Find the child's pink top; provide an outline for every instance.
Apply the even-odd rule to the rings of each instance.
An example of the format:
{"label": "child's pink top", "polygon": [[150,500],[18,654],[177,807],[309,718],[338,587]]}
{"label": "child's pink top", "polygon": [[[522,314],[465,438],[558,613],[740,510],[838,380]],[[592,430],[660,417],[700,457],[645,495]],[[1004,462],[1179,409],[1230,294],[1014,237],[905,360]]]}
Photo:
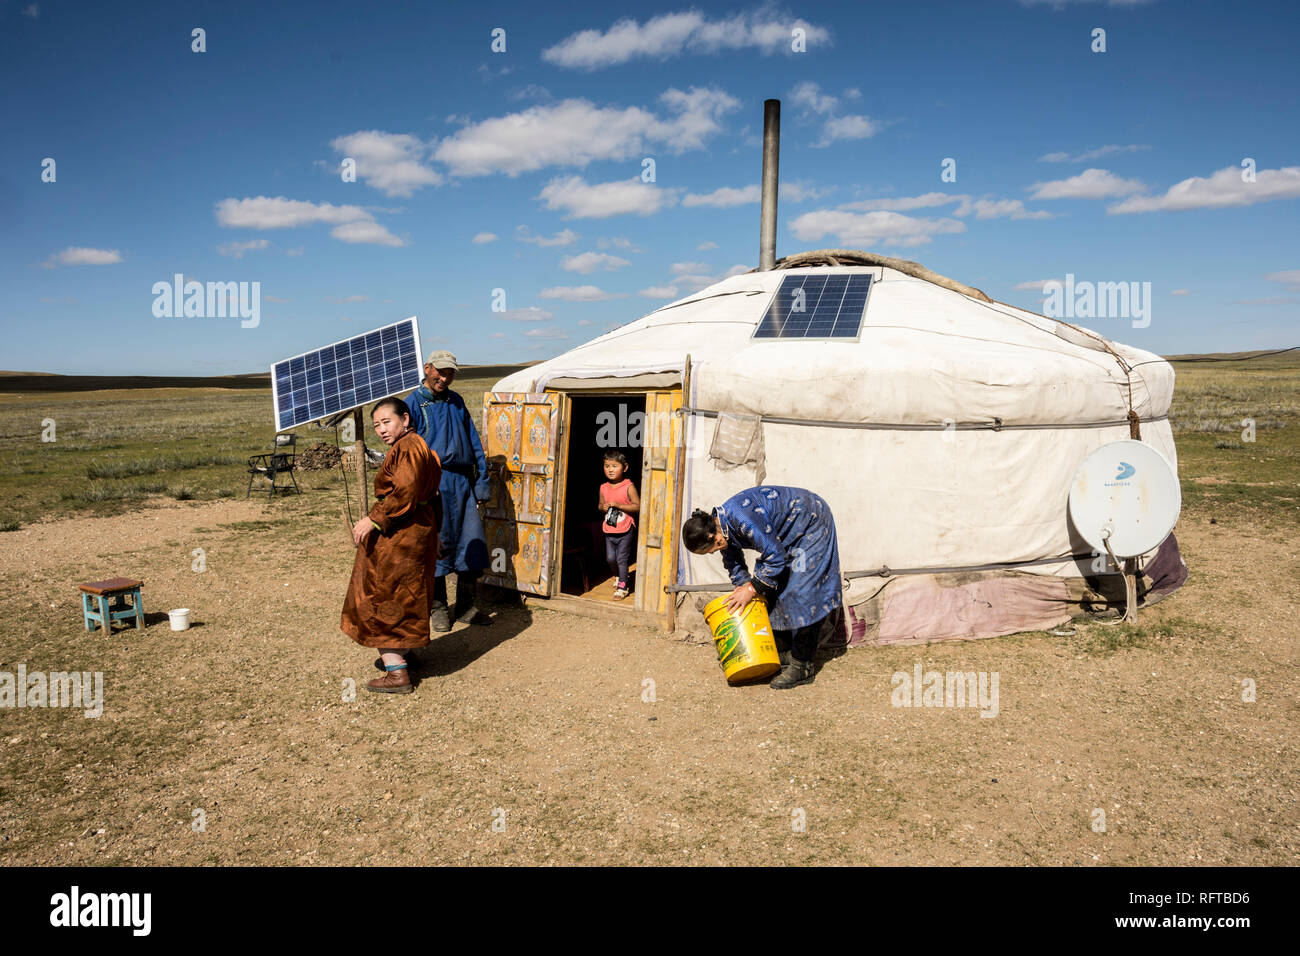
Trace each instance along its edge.
{"label": "child's pink top", "polygon": [[[631,504],[629,490],[632,486],[631,478],[626,478],[615,485],[607,481],[601,487],[607,505],[619,507],[624,504]],[[625,532],[631,529],[635,523],[631,515],[624,512],[617,525],[612,527],[602,521],[601,527],[606,534],[617,534]]]}

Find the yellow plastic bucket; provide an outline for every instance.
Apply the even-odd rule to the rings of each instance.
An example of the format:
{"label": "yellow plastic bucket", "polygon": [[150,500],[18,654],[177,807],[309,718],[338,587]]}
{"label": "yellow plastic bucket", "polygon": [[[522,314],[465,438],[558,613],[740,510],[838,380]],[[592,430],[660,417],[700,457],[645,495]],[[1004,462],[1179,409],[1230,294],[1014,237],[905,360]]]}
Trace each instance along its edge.
{"label": "yellow plastic bucket", "polygon": [[775,675],[780,669],[780,661],[765,604],[759,599],[752,600],[737,614],[731,614],[724,605],[729,595],[724,595],[708,603],[704,610],[705,620],[713,634],[720,665],[729,684],[734,684]]}

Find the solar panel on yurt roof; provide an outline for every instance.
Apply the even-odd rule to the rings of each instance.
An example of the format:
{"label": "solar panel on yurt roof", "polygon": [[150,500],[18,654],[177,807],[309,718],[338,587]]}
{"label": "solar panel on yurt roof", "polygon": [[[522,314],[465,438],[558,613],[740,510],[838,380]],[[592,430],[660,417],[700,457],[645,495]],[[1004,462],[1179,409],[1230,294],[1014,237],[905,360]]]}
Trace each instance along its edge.
{"label": "solar panel on yurt roof", "polygon": [[859,336],[872,275],[862,274],[801,274],[785,276],[754,333],[754,338],[799,339],[853,339]]}
{"label": "solar panel on yurt roof", "polygon": [[417,319],[411,318],[272,364],[272,379],[275,422],[278,432],[414,389],[423,380]]}

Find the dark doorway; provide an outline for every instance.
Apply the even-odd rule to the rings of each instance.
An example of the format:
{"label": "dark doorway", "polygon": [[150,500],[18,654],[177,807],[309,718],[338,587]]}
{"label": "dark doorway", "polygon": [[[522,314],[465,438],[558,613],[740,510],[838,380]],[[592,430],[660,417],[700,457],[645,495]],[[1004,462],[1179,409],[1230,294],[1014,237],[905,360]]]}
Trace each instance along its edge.
{"label": "dark doorway", "polygon": [[[565,465],[565,501],[561,569],[561,592],[632,607],[635,600],[630,596],[619,603],[613,600],[614,577],[606,560],[602,515],[598,508],[600,486],[607,480],[602,469],[606,450],[620,450],[628,459],[627,475],[640,493],[643,463],[645,396],[634,394],[571,397],[569,423],[568,456]],[[636,586],[634,572],[631,576],[633,590]]]}

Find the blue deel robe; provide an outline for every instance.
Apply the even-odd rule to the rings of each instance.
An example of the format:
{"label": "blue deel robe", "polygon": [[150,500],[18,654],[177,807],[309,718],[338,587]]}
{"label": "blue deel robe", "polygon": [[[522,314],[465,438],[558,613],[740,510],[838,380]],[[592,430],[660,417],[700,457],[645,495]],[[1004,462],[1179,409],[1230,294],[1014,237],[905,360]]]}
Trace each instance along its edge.
{"label": "blue deel robe", "polygon": [[[753,580],[777,592],[777,600],[768,607],[772,628],[791,631],[818,622],[841,606],[842,594],[836,531],[830,508],[821,497],[803,488],[766,485],[748,489],[731,497],[713,511],[728,542],[721,555],[732,584],[739,586]],[[747,548],[760,553],[751,576],[741,550]]]}
{"label": "blue deel robe", "polygon": [[440,492],[443,502],[443,513],[440,534],[441,547],[436,573],[440,577],[452,571],[479,571],[490,564],[483,523],[475,501],[486,501],[490,495],[490,483],[486,459],[480,440],[462,396],[450,389],[438,398],[423,384],[405,399],[412,415],[412,426],[439,457],[442,465]]}

